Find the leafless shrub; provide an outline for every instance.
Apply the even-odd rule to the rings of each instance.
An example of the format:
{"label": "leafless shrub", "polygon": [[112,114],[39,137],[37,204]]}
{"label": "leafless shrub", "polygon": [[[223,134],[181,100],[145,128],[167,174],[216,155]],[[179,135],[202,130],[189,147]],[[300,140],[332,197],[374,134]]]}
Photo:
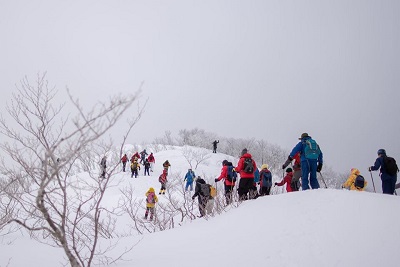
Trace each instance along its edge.
{"label": "leafless shrub", "polygon": [[[74,116],[64,114],[64,105],[57,105],[55,100],[58,92],[54,88],[50,88],[44,75],[38,75],[36,83],[32,85],[27,78],[23,79],[7,108],[8,113],[15,127],[1,115],[0,132],[5,140],[0,145],[3,152],[13,163],[7,165],[3,159],[1,165],[3,178],[2,185],[2,211],[9,211],[9,217],[1,218],[9,223],[15,223],[29,231],[31,237],[41,242],[62,248],[71,266],[90,266],[96,263],[111,263],[116,260],[107,256],[117,243],[114,239],[118,234],[115,229],[117,210],[103,205],[103,198],[112,180],[127,136],[140,117],[143,109],[139,108],[137,116],[129,122],[121,144],[120,155],[109,158],[105,179],[99,179],[98,161],[114,147],[111,141],[106,141],[102,139],[109,130],[116,125],[123,113],[127,111],[137,99],[138,95],[111,97],[107,103],[99,103],[86,113],[82,105],[67,90],[69,98],[76,112]],[[85,171],[89,174],[82,177],[76,174]]]}

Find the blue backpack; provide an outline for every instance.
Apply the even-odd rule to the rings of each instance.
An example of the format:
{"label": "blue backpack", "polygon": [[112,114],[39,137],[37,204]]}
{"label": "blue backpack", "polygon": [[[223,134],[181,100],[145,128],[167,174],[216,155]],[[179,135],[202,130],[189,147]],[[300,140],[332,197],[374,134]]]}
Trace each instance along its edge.
{"label": "blue backpack", "polygon": [[305,139],[304,150],[305,158],[314,160],[318,159],[319,156],[321,152],[319,147],[315,140],[310,138],[306,140]]}
{"label": "blue backpack", "polygon": [[272,185],[272,176],[270,171],[262,171],[260,177],[261,175],[260,179],[262,179],[262,186],[265,187],[271,187]]}
{"label": "blue backpack", "polygon": [[228,170],[227,175],[227,180],[231,182],[236,182],[237,178],[237,174],[235,170],[234,172],[234,167],[232,166],[227,166]]}

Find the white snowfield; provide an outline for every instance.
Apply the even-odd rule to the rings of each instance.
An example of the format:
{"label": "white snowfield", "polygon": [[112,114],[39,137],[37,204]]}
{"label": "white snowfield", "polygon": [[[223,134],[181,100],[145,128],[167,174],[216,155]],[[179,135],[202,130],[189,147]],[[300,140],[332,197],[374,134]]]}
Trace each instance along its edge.
{"label": "white snowfield", "polygon": [[[267,196],[243,202],[240,206],[209,218],[199,218],[170,230],[137,236],[129,236],[119,240],[118,247],[123,249],[137,243],[134,248],[113,266],[121,267],[130,266],[160,266],[167,267],[190,266],[230,266],[234,267],[255,266],[379,266],[383,267],[400,266],[396,257],[400,249],[400,197],[375,193],[328,189],[319,189]],[[10,235],[2,236],[0,246],[0,266],[37,267],[48,267],[61,266],[65,261],[64,251],[30,240],[28,232],[23,231]],[[152,175],[144,177],[142,168],[139,178],[131,178],[129,173],[119,173],[113,179],[116,186],[111,189],[105,201],[111,206],[117,202],[121,187],[133,184],[139,198],[143,198],[149,187],[154,187],[157,194],[159,189],[158,176],[161,172],[163,163],[167,158],[172,165],[170,173],[181,173],[182,180],[188,168],[188,163],[182,155],[182,148],[176,147],[175,149],[155,153],[156,168]],[[226,158],[236,164],[237,160],[222,154],[214,154],[210,153],[210,157],[195,170],[196,174],[205,177],[210,184],[219,175],[222,160]],[[128,227],[130,220],[122,217],[118,227]],[[218,191],[222,190],[222,183],[218,183]],[[121,251],[112,251],[116,256]],[[164,196],[156,195],[163,201]],[[280,180],[280,176],[273,179]],[[81,179],[86,176],[82,174]]]}

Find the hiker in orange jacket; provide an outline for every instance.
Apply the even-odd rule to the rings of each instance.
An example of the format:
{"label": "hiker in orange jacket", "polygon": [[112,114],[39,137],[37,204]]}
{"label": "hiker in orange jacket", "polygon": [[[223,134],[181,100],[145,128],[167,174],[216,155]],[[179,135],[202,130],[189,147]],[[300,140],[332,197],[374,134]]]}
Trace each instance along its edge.
{"label": "hiker in orange jacket", "polygon": [[364,186],[363,188],[357,187],[355,185],[355,181],[358,175],[359,177],[360,173],[359,169],[355,168],[353,168],[352,167],[351,172],[346,181],[342,186],[342,188],[348,188],[351,190],[364,191],[367,185],[367,181],[364,180]]}

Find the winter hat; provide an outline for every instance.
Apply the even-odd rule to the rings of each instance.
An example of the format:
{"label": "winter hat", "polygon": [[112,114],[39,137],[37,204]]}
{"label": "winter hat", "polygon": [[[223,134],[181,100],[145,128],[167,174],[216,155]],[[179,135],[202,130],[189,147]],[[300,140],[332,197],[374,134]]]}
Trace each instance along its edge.
{"label": "winter hat", "polygon": [[286,169],[287,174],[288,173],[293,171],[292,168],[290,168],[290,167]]}
{"label": "winter hat", "polygon": [[248,152],[247,148],[244,148],[241,153],[242,156]]}
{"label": "winter hat", "polygon": [[226,159],[222,161],[222,165],[225,165],[223,166],[227,165],[228,161]]}
{"label": "winter hat", "polygon": [[378,155],[386,155],[386,153],[385,149],[379,149],[377,152]]}
{"label": "winter hat", "polygon": [[267,164],[263,164],[261,167],[261,169],[268,169],[268,165]]}
{"label": "winter hat", "polygon": [[148,192],[155,192],[154,188],[150,187],[152,188],[149,188]]}
{"label": "winter hat", "polygon": [[300,138],[298,139],[300,140],[306,137],[309,137],[308,133],[302,133]]}

